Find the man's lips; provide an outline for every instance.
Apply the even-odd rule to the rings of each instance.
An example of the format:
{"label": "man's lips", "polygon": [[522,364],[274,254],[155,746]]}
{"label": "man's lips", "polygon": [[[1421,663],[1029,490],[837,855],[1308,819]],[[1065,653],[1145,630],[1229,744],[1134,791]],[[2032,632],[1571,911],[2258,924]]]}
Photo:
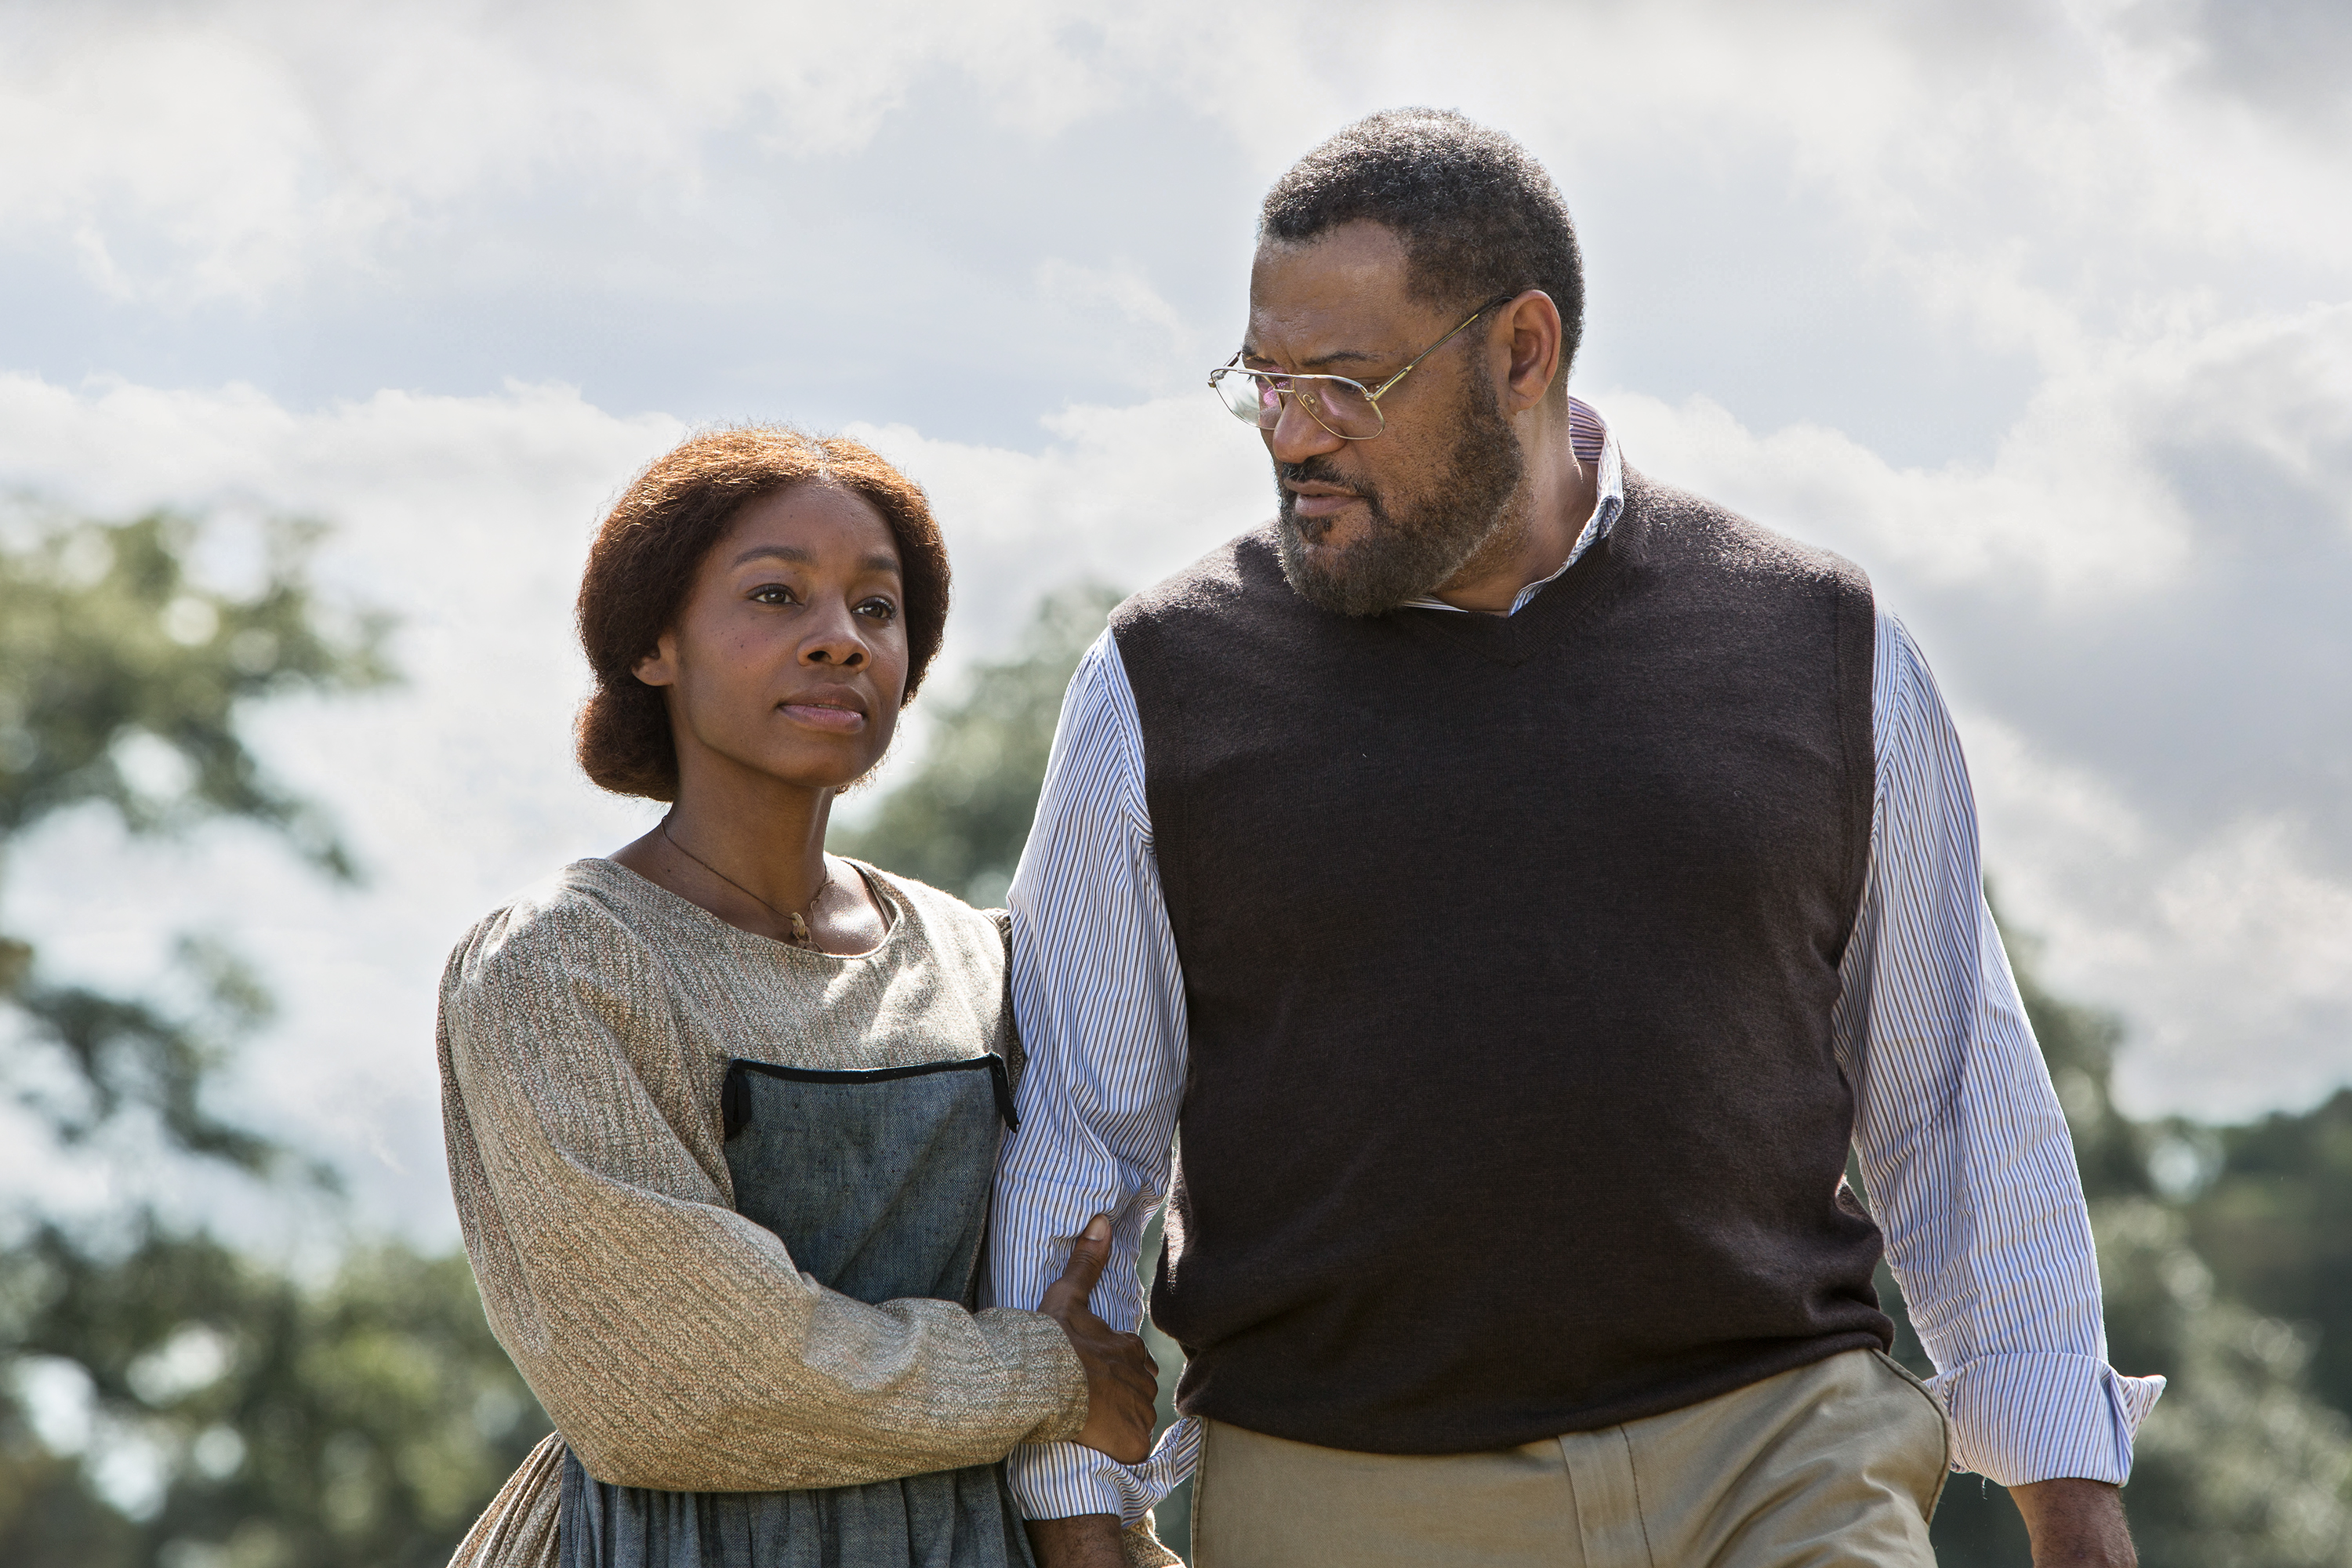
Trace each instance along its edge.
{"label": "man's lips", "polygon": [[1360,499],[1356,493],[1326,484],[1294,485],[1286,487],[1291,491],[1293,514],[1300,517],[1319,518],[1331,516]]}

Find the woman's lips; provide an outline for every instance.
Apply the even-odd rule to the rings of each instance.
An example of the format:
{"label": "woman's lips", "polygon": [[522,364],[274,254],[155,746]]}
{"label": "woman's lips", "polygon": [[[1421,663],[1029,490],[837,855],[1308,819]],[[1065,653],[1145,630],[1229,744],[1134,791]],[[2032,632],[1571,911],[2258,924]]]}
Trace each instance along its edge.
{"label": "woman's lips", "polygon": [[812,728],[835,733],[856,733],[866,724],[866,715],[853,710],[825,704],[785,702],[779,705],[781,711],[797,722]]}

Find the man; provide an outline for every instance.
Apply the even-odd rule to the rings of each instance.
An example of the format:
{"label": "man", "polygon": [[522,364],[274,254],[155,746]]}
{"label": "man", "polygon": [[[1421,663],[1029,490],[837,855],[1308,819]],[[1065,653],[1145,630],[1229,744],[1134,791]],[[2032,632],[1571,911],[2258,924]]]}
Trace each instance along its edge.
{"label": "man", "polygon": [[[1194,1544],[1200,1565],[1919,1563],[1948,1464],[2011,1487],[2042,1563],[2131,1563],[2117,1489],[2159,1383],[2107,1367],[2092,1242],[2067,1133],[1982,898],[1973,807],[1956,737],[1923,661],[1856,568],[1633,472],[1597,413],[1566,395],[1583,304],[1576,236],[1549,177],[1515,142],[1448,113],[1374,115],[1307,154],[1265,198],[1243,349],[1213,383],[1275,460],[1279,518],[1121,607],[1072,682],[1041,809],[1013,892],[1015,1007],[1031,1064],[999,1184],[992,1276],[999,1301],[1034,1304],[1095,1212],[1117,1214],[1122,1261],[1161,1192],[1171,1195],[1152,1314],[1187,1351],[1180,1426],[1141,1467],[1060,1445],[1016,1453],[1012,1480],[1045,1568],[1120,1562],[1119,1531],[1198,1458]],[[1883,1243],[1940,1373],[1932,1395],[1894,1363],[1870,1279]],[[1136,1321],[1138,1293],[1105,1283],[1094,1304],[1118,1328]],[[1859,1152],[1870,1208],[1843,1183],[1849,1147]]]}

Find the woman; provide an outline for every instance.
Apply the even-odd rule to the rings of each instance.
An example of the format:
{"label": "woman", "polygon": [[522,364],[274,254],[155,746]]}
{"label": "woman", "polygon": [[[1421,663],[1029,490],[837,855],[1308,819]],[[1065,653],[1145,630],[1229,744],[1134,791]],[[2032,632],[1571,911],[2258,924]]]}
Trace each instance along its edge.
{"label": "woman", "polygon": [[443,982],[439,1051],[453,1189],[490,1322],[557,1426],[460,1548],[459,1563],[1008,1568],[1030,1558],[998,1461],[1017,1442],[1074,1439],[1132,1462],[1147,1450],[1154,1374],[1139,1340],[1110,1331],[1084,1305],[1108,1248],[1108,1222],[1092,1226],[1041,1312],[975,1309],[990,1184],[1021,1060],[1007,1000],[1003,926],[947,895],[823,851],[833,796],[877,765],[940,640],[950,583],[945,552],[920,490],[865,446],[770,428],[698,436],[651,466],[617,503],[595,537],[578,600],[579,628],[597,684],[578,725],[581,765],[604,789],[671,803],[655,828],[606,859],[581,860],[479,923],[455,952]]}

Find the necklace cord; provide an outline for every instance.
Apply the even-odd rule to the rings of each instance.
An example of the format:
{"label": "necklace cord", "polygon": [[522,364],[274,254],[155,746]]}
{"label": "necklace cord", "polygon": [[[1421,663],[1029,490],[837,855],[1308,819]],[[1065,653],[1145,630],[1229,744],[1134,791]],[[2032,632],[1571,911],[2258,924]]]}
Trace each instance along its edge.
{"label": "necklace cord", "polygon": [[[657,824],[662,836],[680,853],[709,873],[754,901],[786,925],[790,944],[813,950],[815,946],[814,935],[803,912],[782,910],[686,847],[670,831],[667,814]],[[831,885],[829,870],[823,870],[819,886],[809,900],[808,909],[813,912],[815,902]]]}

